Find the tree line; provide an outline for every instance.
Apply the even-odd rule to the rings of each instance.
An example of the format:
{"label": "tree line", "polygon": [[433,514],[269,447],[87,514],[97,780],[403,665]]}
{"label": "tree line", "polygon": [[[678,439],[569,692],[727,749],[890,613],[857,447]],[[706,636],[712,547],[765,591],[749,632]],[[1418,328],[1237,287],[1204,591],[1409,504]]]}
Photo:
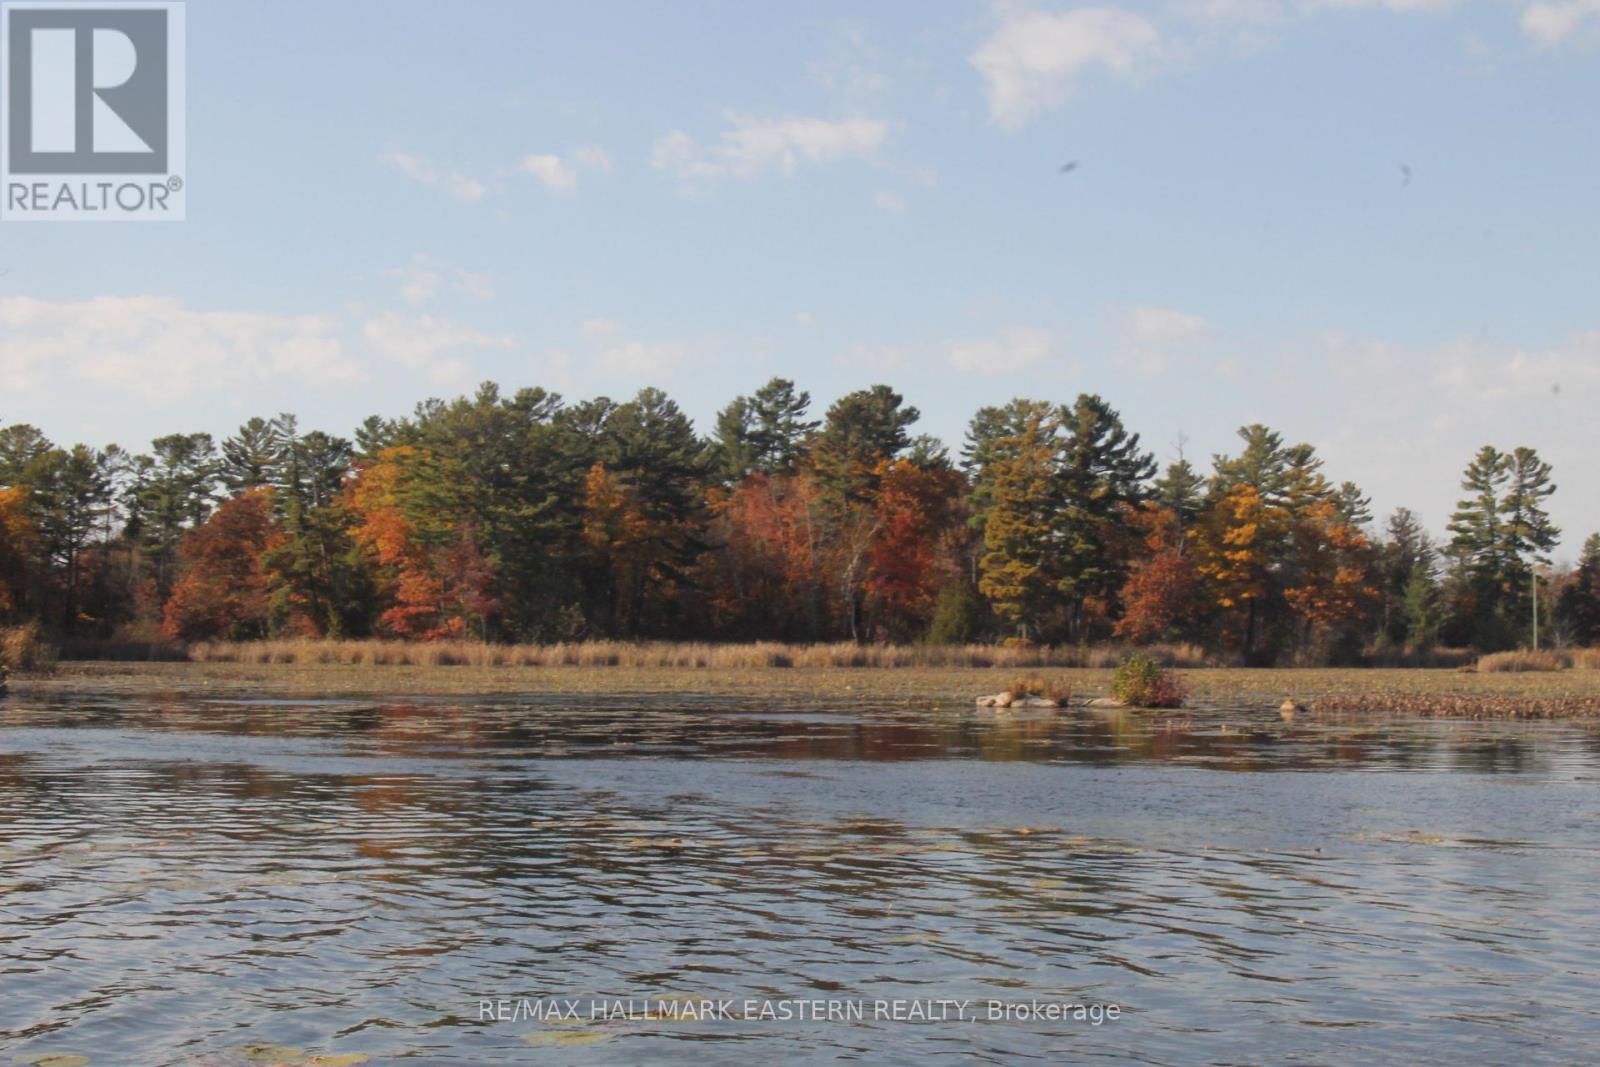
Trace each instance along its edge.
{"label": "tree line", "polygon": [[349,438],[300,429],[294,415],[251,419],[219,444],[207,433],[164,435],[143,452],[56,445],[27,423],[0,428],[0,622],[38,621],[59,634],[82,638],[246,639],[287,635],[549,641],[597,638],[818,641],[1192,641],[1258,661],[1350,662],[1380,650],[1445,645],[1497,650],[1524,639],[1538,598],[1548,638],[1583,643],[1600,641],[1600,535],[1589,537],[1577,567],[1543,576],[1559,534],[1547,514],[1553,471],[1531,448],[1482,448],[1463,472],[1463,495],[1441,544],[1403,507],[1378,524],[1354,482],[1330,480],[1315,449],[1259,424],[1241,428],[1236,452],[1216,455],[1205,472],[1180,453],[1163,467],[1103,398],[1085,393],[1069,403],[1019,399],[975,413],[958,456],[916,428],[920,413],[884,384],[848,394],[819,414],[794,382],[778,378],[723,408],[706,438],[663,391],[572,403],[536,387],[506,395],[490,382],[471,396],[423,401],[408,418],[367,418]]}

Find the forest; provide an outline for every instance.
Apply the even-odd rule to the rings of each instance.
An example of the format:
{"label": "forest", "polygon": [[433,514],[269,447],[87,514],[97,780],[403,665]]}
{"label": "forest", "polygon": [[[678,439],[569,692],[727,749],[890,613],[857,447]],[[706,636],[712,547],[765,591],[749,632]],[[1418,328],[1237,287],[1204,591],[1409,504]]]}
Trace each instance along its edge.
{"label": "forest", "polygon": [[1181,454],[1162,466],[1103,398],[1085,394],[1068,403],[1023,399],[975,412],[958,455],[916,429],[920,413],[885,384],[847,394],[820,413],[792,381],[777,379],[724,407],[708,437],[659,389],[574,403],[536,387],[509,394],[486,382],[473,396],[421,402],[408,418],[369,417],[347,438],[301,429],[293,415],[253,418],[220,443],[204,432],[163,435],[145,450],[56,444],[28,423],[0,428],[0,625],[34,624],[55,639],[75,642],[309,637],[548,642],[605,638],[729,641],[1058,644],[1187,641],[1252,664],[1343,664],[1442,646],[1491,651],[1528,643],[1537,599],[1544,642],[1582,644],[1600,641],[1600,535],[1589,536],[1574,567],[1549,568],[1559,534],[1547,514],[1554,473],[1532,448],[1485,445],[1468,460],[1446,540],[1436,540],[1407,508],[1379,519],[1354,481],[1334,481],[1313,448],[1259,424],[1240,428],[1236,450],[1199,467]]}

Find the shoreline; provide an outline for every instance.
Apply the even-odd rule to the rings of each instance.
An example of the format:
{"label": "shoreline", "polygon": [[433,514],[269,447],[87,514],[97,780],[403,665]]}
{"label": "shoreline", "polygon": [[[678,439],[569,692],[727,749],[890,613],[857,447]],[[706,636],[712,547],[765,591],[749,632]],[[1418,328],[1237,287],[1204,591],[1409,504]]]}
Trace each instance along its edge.
{"label": "shoreline", "polygon": [[[1019,672],[1013,667],[600,667],[440,666],[64,661],[48,674],[12,674],[10,699],[72,695],[205,696],[247,695],[292,698],[419,696],[451,697],[695,695],[810,703],[825,702],[972,710],[975,697],[1004,688]],[[1483,719],[1600,719],[1600,670],[1484,674],[1422,668],[1191,668],[1178,671],[1192,693],[1190,708],[1150,714],[1170,714],[1213,709],[1273,712],[1285,698],[1309,704],[1308,721],[1324,714]],[[1045,668],[1032,672],[1071,690],[1072,700],[1059,713],[1081,713],[1084,701],[1108,695],[1113,671],[1101,668]],[[978,709],[990,715],[1006,709]]]}

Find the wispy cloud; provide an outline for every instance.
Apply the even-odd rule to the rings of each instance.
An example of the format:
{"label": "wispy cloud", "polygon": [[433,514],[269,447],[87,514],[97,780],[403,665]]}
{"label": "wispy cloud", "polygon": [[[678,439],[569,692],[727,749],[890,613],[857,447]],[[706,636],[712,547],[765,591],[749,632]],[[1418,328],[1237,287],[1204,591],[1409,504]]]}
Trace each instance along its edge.
{"label": "wispy cloud", "polygon": [[405,266],[388,269],[384,274],[399,281],[401,294],[408,304],[421,305],[432,302],[443,292],[449,291],[484,301],[491,300],[495,296],[489,276],[446,264],[426,254],[416,253]]}
{"label": "wispy cloud", "polygon": [[519,169],[535,178],[552,192],[566,193],[576,190],[578,180],[576,170],[557,155],[549,154],[528,154],[519,161]]}
{"label": "wispy cloud", "polygon": [[1136,341],[1154,343],[1167,343],[1184,340],[1204,334],[1208,328],[1208,323],[1203,317],[1167,308],[1153,307],[1134,307],[1126,311],[1126,324],[1129,332]]}
{"label": "wispy cloud", "polygon": [[456,199],[466,202],[475,202],[483,199],[488,192],[488,186],[477,177],[461,172],[439,168],[422,156],[401,151],[390,151],[379,157],[382,162],[422,185],[442,188]]}
{"label": "wispy cloud", "polygon": [[619,375],[638,380],[662,376],[682,362],[686,351],[683,345],[673,342],[647,341],[629,334],[622,323],[611,319],[595,318],[581,323],[579,331],[587,349],[585,357],[588,364],[610,375]]}
{"label": "wispy cloud", "polygon": [[429,315],[409,315],[396,312],[388,312],[368,320],[363,327],[363,336],[369,347],[381,356],[422,372],[435,384],[457,386],[468,384],[471,372],[462,355],[475,351],[513,348],[516,342],[511,336],[488,334],[461,323]]}
{"label": "wispy cloud", "polygon": [[1051,354],[1053,346],[1051,335],[1044,330],[1022,326],[1016,326],[1004,330],[993,336],[952,342],[946,346],[946,360],[952,367],[985,375],[998,375],[1012,373],[1040,362]]}
{"label": "wispy cloud", "polygon": [[593,145],[584,145],[574,149],[566,156],[548,153],[535,153],[524,155],[517,164],[518,170],[535,178],[549,191],[560,194],[572,193],[578,188],[580,171],[586,170],[609,174],[613,165],[610,154],[603,148]]}
{"label": "wispy cloud", "polygon": [[716,142],[703,146],[683,130],[671,130],[656,140],[651,162],[653,168],[671,175],[686,185],[727,178],[748,179],[770,172],[793,174],[801,164],[818,165],[849,158],[871,156],[886,140],[890,129],[886,120],[860,117],[837,120],[809,117],[763,119],[731,112],[724,116],[727,124]]}
{"label": "wispy cloud", "polygon": [[215,394],[288,379],[312,388],[349,385],[364,378],[362,367],[345,352],[337,320],[321,316],[294,316],[190,309],[172,297],[106,297],[77,302],[52,302],[23,297],[0,298],[0,390],[17,393],[47,385],[58,375],[81,385],[108,389],[152,403],[167,404],[203,394]]}
{"label": "wispy cloud", "polygon": [[[982,78],[991,121],[1014,130],[1070,100],[1083,81],[1094,75],[1127,81],[1137,80],[1205,54],[1220,28],[1227,38],[1258,44],[1263,27],[1338,11],[1368,10],[1404,15],[1454,10],[1459,0],[1178,0],[1164,8],[1153,6],[1141,12],[1113,6],[1086,6],[1058,10],[1034,9],[1025,4],[997,3],[999,22],[968,59]],[[1523,19],[1526,30],[1530,19],[1538,26],[1531,34],[1557,38],[1566,36],[1589,14],[1600,9],[1600,0],[1553,0],[1536,4]]]}
{"label": "wispy cloud", "polygon": [[1014,129],[1068,97],[1076,80],[1095,68],[1117,77],[1131,76],[1160,56],[1162,39],[1154,22],[1142,15],[1115,7],[1085,7],[1059,12],[1018,9],[1007,14],[993,34],[970,57],[971,65],[983,76],[991,120]]}
{"label": "wispy cloud", "polygon": [[874,204],[879,210],[893,214],[902,214],[908,210],[908,205],[903,196],[891,190],[885,189],[880,189],[874,192]]}
{"label": "wispy cloud", "polygon": [[1558,2],[1540,2],[1529,5],[1521,15],[1521,28],[1525,35],[1541,46],[1552,47],[1566,43],[1575,38],[1594,20],[1600,20],[1600,0],[1558,0]]}

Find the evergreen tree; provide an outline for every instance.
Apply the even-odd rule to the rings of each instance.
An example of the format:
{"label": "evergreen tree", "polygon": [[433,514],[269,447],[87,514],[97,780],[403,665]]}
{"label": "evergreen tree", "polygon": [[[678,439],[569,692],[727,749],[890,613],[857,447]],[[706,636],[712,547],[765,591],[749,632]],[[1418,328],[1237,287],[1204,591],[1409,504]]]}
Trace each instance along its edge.
{"label": "evergreen tree", "polygon": [[234,494],[250,489],[276,484],[285,442],[279,433],[283,415],[277,420],[270,421],[259,417],[251,417],[235,434],[223,440],[218,467],[219,478],[229,493]]}
{"label": "evergreen tree", "polygon": [[822,430],[815,437],[811,451],[812,463],[825,490],[834,496],[859,501],[870,497],[876,486],[872,473],[882,460],[898,458],[910,443],[908,429],[921,417],[917,408],[904,405],[902,396],[885,385],[875,385],[869,389],[852,392],[835,402],[827,412]]}
{"label": "evergreen tree", "polygon": [[1558,617],[1569,630],[1574,641],[1583,645],[1600,645],[1600,532],[1589,536],[1584,543],[1581,557],[1571,580],[1561,592],[1557,609]]}
{"label": "evergreen tree", "polygon": [[820,423],[805,419],[811,403],[810,393],[796,390],[793,381],[775,377],[749,397],[738,397],[718,415],[716,430],[719,465],[728,481],[736,482],[754,472],[772,474],[793,471],[803,453],[806,440]]}
{"label": "evergreen tree", "polygon": [[1182,546],[1183,532],[1192,526],[1202,510],[1204,503],[1205,480],[1186,459],[1181,456],[1170,464],[1152,487],[1151,500],[1173,514],[1175,521],[1175,532],[1180,539],[1177,545]]}
{"label": "evergreen tree", "polygon": [[1017,442],[1031,422],[1046,420],[1053,408],[1048,402],[1017,398],[1002,407],[983,407],[975,414],[968,427],[962,453],[962,467],[972,488],[969,505],[969,523],[976,530],[982,530],[993,505],[993,482],[1001,463],[1013,457]]}
{"label": "evergreen tree", "polygon": [[1490,586],[1504,579],[1509,568],[1505,553],[1507,541],[1502,525],[1502,492],[1508,478],[1507,457],[1492,446],[1484,445],[1463,473],[1462,488],[1469,494],[1460,500],[1449,524],[1451,554],[1478,581]]}
{"label": "evergreen tree", "polygon": [[1246,445],[1236,457],[1217,455],[1213,457],[1214,474],[1211,480],[1209,496],[1212,502],[1224,496],[1236,487],[1242,485],[1253,489],[1267,506],[1282,506],[1288,502],[1291,490],[1290,456],[1280,434],[1261,424],[1252,424],[1241,428],[1236,432]]}
{"label": "evergreen tree", "polygon": [[1343,522],[1354,527],[1362,527],[1372,522],[1371,498],[1363,494],[1358,486],[1353,481],[1344,481],[1339,484],[1333,498]]}
{"label": "evergreen tree", "polygon": [[1109,597],[1126,579],[1128,551],[1117,542],[1125,510],[1142,501],[1148,493],[1146,484],[1157,468],[1153,456],[1140,450],[1140,435],[1127,432],[1117,412],[1096,395],[1081,394],[1071,408],[1063,407],[1057,416],[1064,429],[1058,472],[1056,527],[1058,587],[1071,607],[1073,636],[1083,639],[1083,606],[1088,597]]}
{"label": "evergreen tree", "polygon": [[1055,627],[1051,610],[1060,603],[1057,534],[1059,527],[1059,473],[1060,431],[1055,416],[1045,408],[1030,411],[1016,436],[995,442],[998,458],[990,464],[989,507],[984,529],[985,554],[981,557],[979,588],[1002,620],[1016,627],[1022,636],[1050,636]]}

